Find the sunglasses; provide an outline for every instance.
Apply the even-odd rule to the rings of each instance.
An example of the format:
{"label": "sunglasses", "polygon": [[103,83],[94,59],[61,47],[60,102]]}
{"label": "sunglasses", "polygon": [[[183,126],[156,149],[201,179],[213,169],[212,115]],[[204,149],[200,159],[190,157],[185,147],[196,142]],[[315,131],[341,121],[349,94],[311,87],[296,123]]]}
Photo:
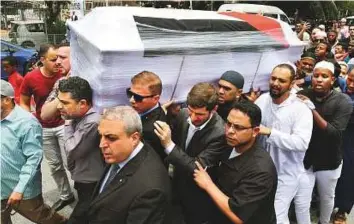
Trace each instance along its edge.
{"label": "sunglasses", "polygon": [[142,99],[149,98],[154,96],[156,95],[153,95],[143,96],[136,93],[132,92],[130,88],[127,88],[126,91],[127,96],[130,100],[132,96],[133,97],[135,102],[141,102],[144,100]]}

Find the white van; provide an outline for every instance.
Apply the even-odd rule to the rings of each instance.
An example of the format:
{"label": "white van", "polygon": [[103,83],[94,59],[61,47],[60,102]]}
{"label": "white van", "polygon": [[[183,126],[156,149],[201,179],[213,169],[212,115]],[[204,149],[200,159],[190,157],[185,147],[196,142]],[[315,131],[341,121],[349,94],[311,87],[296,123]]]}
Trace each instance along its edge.
{"label": "white van", "polygon": [[278,7],[265,5],[253,4],[243,4],[239,3],[241,4],[224,4],[219,7],[218,12],[238,12],[250,14],[260,14],[264,16],[273,18],[287,23],[290,25],[291,23],[289,19],[285,13],[280,9]]}
{"label": "white van", "polygon": [[29,48],[34,48],[39,49],[40,45],[47,42],[47,38],[45,30],[45,25],[43,21],[35,20],[31,20],[27,21],[11,21],[11,29],[9,33],[9,37],[11,40],[11,42],[15,43],[22,46],[22,47]]}

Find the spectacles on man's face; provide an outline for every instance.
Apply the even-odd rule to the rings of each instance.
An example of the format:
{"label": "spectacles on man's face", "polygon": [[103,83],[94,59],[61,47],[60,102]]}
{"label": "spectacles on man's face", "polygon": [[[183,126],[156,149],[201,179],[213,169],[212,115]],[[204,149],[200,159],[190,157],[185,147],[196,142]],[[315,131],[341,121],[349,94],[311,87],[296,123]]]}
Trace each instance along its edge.
{"label": "spectacles on man's face", "polygon": [[240,126],[242,125],[235,124],[227,120],[226,123],[227,129],[233,128],[231,129],[237,132],[240,132],[245,130],[253,128],[252,126],[248,127]]}
{"label": "spectacles on man's face", "polygon": [[156,95],[153,95],[143,96],[136,93],[132,92],[130,88],[127,88],[126,91],[127,96],[130,100],[132,96],[133,97],[135,102],[141,102],[144,100],[142,99],[149,98],[154,96]]}

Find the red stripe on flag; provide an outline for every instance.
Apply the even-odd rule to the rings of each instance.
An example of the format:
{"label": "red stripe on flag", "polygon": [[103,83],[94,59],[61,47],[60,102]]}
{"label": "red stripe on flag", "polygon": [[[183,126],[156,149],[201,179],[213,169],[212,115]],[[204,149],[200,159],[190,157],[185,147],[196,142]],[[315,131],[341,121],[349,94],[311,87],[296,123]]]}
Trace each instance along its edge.
{"label": "red stripe on flag", "polygon": [[275,40],[283,44],[287,47],[290,45],[288,43],[284,36],[282,29],[280,25],[276,20],[268,18],[264,16],[251,14],[248,14],[236,12],[217,12],[220,14],[233,17],[239,19],[243,20],[245,21],[258,30],[268,35]]}

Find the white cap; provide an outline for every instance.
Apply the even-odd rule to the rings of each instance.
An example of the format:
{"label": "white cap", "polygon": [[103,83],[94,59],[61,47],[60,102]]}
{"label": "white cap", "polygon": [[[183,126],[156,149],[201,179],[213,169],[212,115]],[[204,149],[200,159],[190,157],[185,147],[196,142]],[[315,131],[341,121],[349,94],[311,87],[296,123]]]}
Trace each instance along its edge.
{"label": "white cap", "polygon": [[322,24],[318,26],[323,32],[325,29],[325,25]]}
{"label": "white cap", "polygon": [[321,61],[319,62],[315,65],[314,70],[318,68],[328,69],[328,70],[332,72],[333,75],[334,73],[334,69],[335,71],[334,65],[333,63],[326,61]]}
{"label": "white cap", "polygon": [[347,22],[346,18],[342,18],[341,21],[341,22],[345,22],[346,23]]}
{"label": "white cap", "polygon": [[1,80],[1,82],[0,95],[5,96],[12,98],[14,98],[14,90],[11,84],[8,82],[4,80]]}

